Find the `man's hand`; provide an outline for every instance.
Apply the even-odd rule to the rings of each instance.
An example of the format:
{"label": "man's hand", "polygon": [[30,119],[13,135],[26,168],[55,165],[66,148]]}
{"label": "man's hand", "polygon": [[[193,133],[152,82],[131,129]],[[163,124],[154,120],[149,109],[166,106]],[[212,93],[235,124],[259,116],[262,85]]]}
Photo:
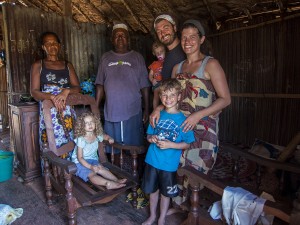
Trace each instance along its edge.
{"label": "man's hand", "polygon": [[145,110],[144,109],[143,116],[143,123],[146,124],[148,122],[149,118],[149,112]]}

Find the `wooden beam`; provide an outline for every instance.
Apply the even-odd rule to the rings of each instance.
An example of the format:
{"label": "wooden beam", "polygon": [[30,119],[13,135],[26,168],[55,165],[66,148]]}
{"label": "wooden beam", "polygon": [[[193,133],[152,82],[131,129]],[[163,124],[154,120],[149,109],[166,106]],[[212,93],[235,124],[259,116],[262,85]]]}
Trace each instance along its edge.
{"label": "wooden beam", "polygon": [[[176,7],[173,2],[175,1],[165,0],[165,2],[167,5],[168,6],[168,10],[171,11],[172,14],[177,15],[175,16],[179,18],[177,19],[181,19],[181,14],[176,10],[175,9]],[[178,27],[178,24],[177,25]]]}
{"label": "wooden beam", "polygon": [[[272,10],[261,12],[251,13],[251,16],[256,16],[261,15],[268,14],[272,13],[280,15],[280,10],[278,9],[274,10]],[[234,21],[241,20],[248,17],[249,16],[241,16],[237,17],[224,20],[226,21],[224,22]],[[300,10],[300,6],[294,6],[296,7],[291,7],[286,10],[290,10],[291,12],[295,12]]]}
{"label": "wooden beam", "polygon": [[119,12],[116,12],[110,3],[106,0],[102,0],[105,4],[109,6],[109,7],[113,13],[114,15],[115,13],[116,18],[117,16],[120,21],[121,22],[127,25],[128,25],[129,28],[134,31],[134,30],[130,25],[130,24],[125,21],[118,13]]}
{"label": "wooden beam", "polygon": [[53,0],[52,3],[54,3],[57,8],[60,10],[58,11],[59,10],[54,10],[57,12],[62,15],[63,15],[63,8],[61,8],[59,4],[56,2],[59,0]]}
{"label": "wooden beam", "polygon": [[132,10],[129,6],[125,1],[126,0],[121,0],[121,1],[131,15],[138,24],[143,32],[147,33],[151,33],[150,32],[146,26],[142,23],[140,19],[136,16],[135,15]]}
{"label": "wooden beam", "polygon": [[282,1],[280,0],[275,0],[276,3],[281,13],[282,11],[282,13],[285,12],[286,9],[285,8]]}
{"label": "wooden beam", "polygon": [[207,1],[208,0],[203,0],[204,3],[207,9],[214,24],[217,26],[216,23],[217,25],[217,21],[214,14],[213,13],[209,4]]}
{"label": "wooden beam", "polygon": [[253,17],[252,16],[249,10],[249,9],[246,8],[245,7],[244,12],[247,16],[248,18],[252,20]]}
{"label": "wooden beam", "polygon": [[63,8],[62,12],[63,10],[63,15],[68,18],[72,18],[72,1],[70,0],[64,0],[63,3]]}
{"label": "wooden beam", "polygon": [[24,5],[22,6],[28,7],[28,5],[31,5],[32,7],[32,4],[27,2],[27,1],[22,0],[18,0],[19,4]]}
{"label": "wooden beam", "polygon": [[144,0],[139,0],[144,8],[145,8],[149,11],[152,16],[153,20],[154,19],[156,15],[155,14],[152,10],[151,11],[148,3],[148,2]]}
{"label": "wooden beam", "polygon": [[74,3],[73,4],[74,9],[76,9],[87,21],[92,22],[94,22],[90,20],[89,16],[86,15],[79,7],[79,6]]}
{"label": "wooden beam", "polygon": [[288,16],[282,17],[272,20],[264,22],[258,24],[252,25],[245,27],[243,27],[232,29],[222,32],[206,36],[209,37],[214,37],[219,36],[230,33],[234,32],[238,32],[239,31],[251,29],[265,26],[269,24],[281,22],[285,20],[293,19],[296,18],[300,17],[300,13],[296,14],[295,14]]}
{"label": "wooden beam", "polygon": [[89,0],[86,1],[91,5],[92,5],[93,9],[100,15],[104,23],[111,25],[111,22],[109,18],[108,18],[100,7],[95,7],[94,3]]}
{"label": "wooden beam", "polygon": [[54,12],[56,11],[47,6],[47,4],[44,4],[42,0],[42,2],[40,1],[33,1],[32,5],[33,4],[39,6],[37,7],[47,12],[52,11],[50,12]]}
{"label": "wooden beam", "polygon": [[229,94],[233,97],[237,97],[252,98],[277,98],[294,99],[300,99],[300,94],[281,94],[263,93],[233,93]]}

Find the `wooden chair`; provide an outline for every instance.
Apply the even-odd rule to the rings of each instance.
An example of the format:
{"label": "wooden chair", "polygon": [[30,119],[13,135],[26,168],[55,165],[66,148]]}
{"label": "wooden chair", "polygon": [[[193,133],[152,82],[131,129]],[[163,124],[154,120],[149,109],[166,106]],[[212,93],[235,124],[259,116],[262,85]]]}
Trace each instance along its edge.
{"label": "wooden chair", "polygon": [[[214,220],[210,218],[209,214],[199,207],[199,197],[200,185],[205,187],[217,194],[221,196],[226,185],[210,178],[209,175],[206,175],[198,171],[193,168],[187,166],[177,170],[180,176],[185,176],[189,177],[190,186],[192,193],[190,199],[191,206],[189,214],[187,220],[182,224],[195,225],[201,224],[205,225],[218,224],[224,224],[219,220]],[[243,157],[247,159],[255,162],[261,166],[266,166],[275,169],[292,172],[300,175],[300,166],[294,164],[281,162],[264,158],[246,151],[244,151],[239,148],[235,146],[230,144],[222,143],[221,145],[222,149],[226,152],[230,152],[235,158]],[[296,198],[291,205],[293,205],[293,209],[289,209],[289,206],[276,203],[270,201],[266,201],[263,211],[269,214],[273,215],[286,223],[293,225],[299,224],[300,218],[300,186]],[[236,164],[234,167],[236,169],[239,167]],[[235,183],[236,186],[241,186],[237,183]],[[231,183],[230,186],[234,186]],[[238,180],[236,177],[236,181]]]}
{"label": "wooden chair", "polygon": [[[76,224],[76,210],[83,206],[89,206],[93,204],[99,204],[106,203],[114,199],[118,195],[126,191],[127,189],[132,188],[133,196],[133,206],[137,207],[137,187],[138,183],[137,162],[137,155],[145,152],[144,146],[129,146],[116,143],[112,144],[112,148],[117,148],[121,150],[121,152],[126,151],[130,153],[132,157],[132,163],[133,167],[132,174],[130,174],[121,168],[109,163],[104,152],[104,144],[99,142],[99,157],[102,165],[106,167],[119,178],[127,178],[126,186],[118,189],[110,190],[100,186],[96,186],[88,182],[87,183],[75,176],[77,169],[75,163],[58,157],[75,149],[74,148],[74,142],[71,141],[59,148],[56,148],[51,117],[50,109],[54,107],[52,101],[46,99],[43,103],[43,111],[45,119],[46,130],[48,139],[48,145],[43,146],[43,150],[42,154],[44,161],[44,173],[45,181],[46,201],[48,206],[52,205],[53,188],[59,193],[65,194],[67,205],[67,215],[69,220],[69,224]],[[89,96],[78,94],[68,95],[67,101],[67,105],[75,106],[80,105],[89,106],[91,110],[94,114],[99,116],[99,111],[94,99]],[[121,166],[124,164],[121,156]]]}
{"label": "wooden chair", "polygon": [[240,183],[239,177],[240,167],[240,159],[243,158],[251,161],[256,163],[257,167],[256,174],[256,187],[258,190],[261,184],[262,174],[263,168],[265,168],[265,172],[268,172],[269,174],[274,173],[278,171],[280,176],[279,181],[278,193],[280,194],[283,192],[285,183],[285,174],[288,172],[298,174],[300,174],[300,166],[294,163],[285,162],[287,155],[292,155],[292,149],[296,149],[297,144],[299,144],[300,140],[300,133],[298,133],[289,143],[279,156],[277,160],[265,158],[253,153],[249,152],[247,148],[242,148],[238,146],[228,143],[221,143],[221,147],[224,152],[229,152],[232,157],[234,165],[232,169],[233,173],[233,178],[236,183]]}

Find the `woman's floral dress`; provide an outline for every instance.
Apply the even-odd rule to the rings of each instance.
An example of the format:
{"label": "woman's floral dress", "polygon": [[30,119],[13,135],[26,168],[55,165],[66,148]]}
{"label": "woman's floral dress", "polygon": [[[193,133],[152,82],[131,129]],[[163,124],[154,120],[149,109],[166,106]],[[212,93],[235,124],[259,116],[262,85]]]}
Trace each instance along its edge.
{"label": "woman's floral dress", "polygon": [[[194,129],[195,142],[193,142],[188,150],[183,151],[180,161],[181,166],[189,165],[206,174],[213,166],[216,160],[219,142],[218,139],[218,117],[205,117],[200,120]],[[212,57],[206,56],[196,74],[182,73],[182,66],[184,61],[180,63],[177,72],[176,77],[180,82],[183,90],[179,107],[182,112],[187,116],[194,112],[196,112],[210,106],[215,101],[216,97],[215,91],[211,81],[206,79],[204,76],[204,72],[207,61]],[[187,195],[188,179],[182,177],[179,180],[180,195],[173,200],[179,205],[187,200]]]}
{"label": "woman's floral dress", "polygon": [[[67,105],[65,110],[59,114],[54,106],[51,110],[51,114],[53,125],[56,147],[58,148],[65,144],[70,140],[73,140],[73,118],[75,118],[75,112],[73,108]],[[40,74],[41,86],[41,91],[46,93],[50,93],[56,95],[60,93],[63,88],[70,88],[70,82],[69,69],[66,61],[65,68],[61,70],[57,70],[51,69],[46,68],[44,63],[42,59],[42,66]],[[40,146],[47,141],[47,137],[42,105],[40,101],[40,125],[39,129],[40,139]]]}

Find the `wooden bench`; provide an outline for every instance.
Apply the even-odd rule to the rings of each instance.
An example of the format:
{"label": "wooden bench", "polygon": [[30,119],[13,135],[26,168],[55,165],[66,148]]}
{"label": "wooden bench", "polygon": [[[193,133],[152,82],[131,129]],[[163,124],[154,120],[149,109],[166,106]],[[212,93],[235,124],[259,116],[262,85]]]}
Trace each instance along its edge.
{"label": "wooden bench", "polygon": [[[219,220],[213,220],[206,211],[199,207],[199,197],[200,185],[204,186],[218,195],[222,196],[224,189],[226,186],[225,184],[212,179],[208,176],[198,171],[191,167],[186,166],[178,169],[178,174],[181,176],[187,176],[189,179],[191,191],[190,204],[191,204],[190,211],[186,220],[182,225],[197,225],[201,224],[205,225],[216,224],[224,224]],[[229,152],[236,158],[237,162],[239,157],[243,157],[247,159],[255,162],[262,166],[272,167],[272,168],[295,173],[300,174],[300,166],[295,164],[287,163],[280,162],[263,158],[248,152],[244,151],[237,147],[230,144],[222,144],[222,148],[225,152]],[[295,225],[299,224],[300,218],[300,189],[299,187],[297,198],[293,202],[293,209],[290,209],[285,205],[280,204],[275,202],[267,201],[266,202],[263,210],[265,213],[273,215],[288,224]]]}

